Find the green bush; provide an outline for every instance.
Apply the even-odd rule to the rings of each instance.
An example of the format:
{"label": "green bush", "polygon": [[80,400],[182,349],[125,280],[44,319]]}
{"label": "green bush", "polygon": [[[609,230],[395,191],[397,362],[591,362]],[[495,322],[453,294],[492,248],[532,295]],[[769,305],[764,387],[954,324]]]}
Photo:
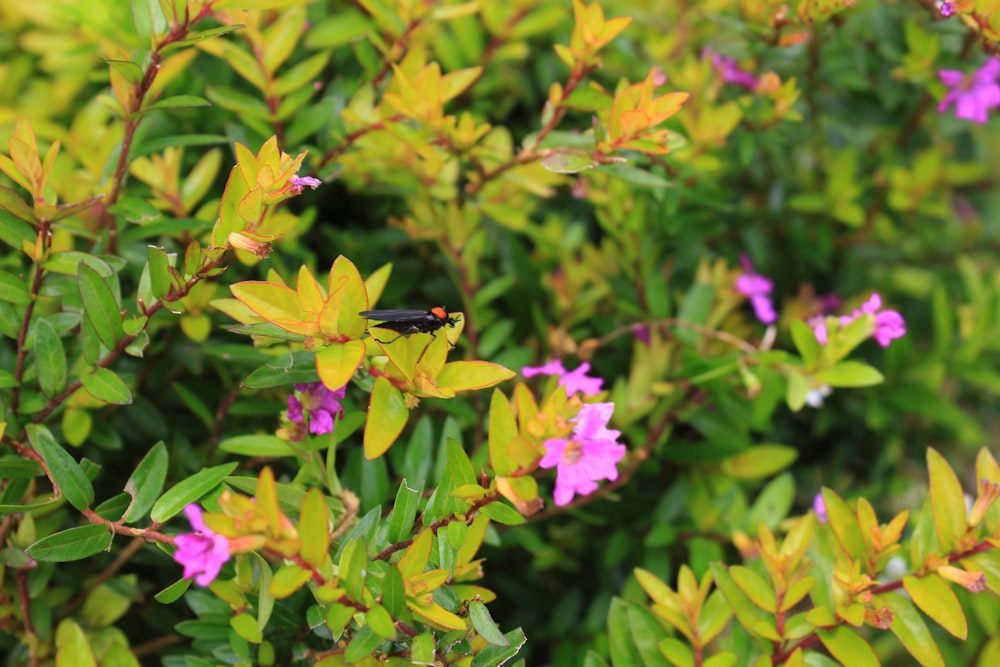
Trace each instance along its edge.
{"label": "green bush", "polygon": [[0,147],[0,378],[0,641],[8,665],[553,665],[674,667],[1000,664],[1000,469],[993,429],[1000,378],[997,172],[1000,14],[992,0],[893,2],[838,0],[567,1],[355,0],[105,0],[93,2],[0,3]]}

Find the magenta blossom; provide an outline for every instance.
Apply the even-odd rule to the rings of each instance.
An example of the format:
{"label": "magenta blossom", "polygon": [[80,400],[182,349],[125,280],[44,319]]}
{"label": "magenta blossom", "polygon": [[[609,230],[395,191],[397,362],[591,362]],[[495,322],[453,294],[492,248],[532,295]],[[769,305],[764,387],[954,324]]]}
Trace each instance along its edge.
{"label": "magenta blossom", "polygon": [[[902,337],[906,332],[906,324],[904,319],[898,311],[892,310],[882,310],[882,301],[879,294],[874,293],[859,309],[855,309],[851,314],[840,316],[840,327],[845,326],[860,316],[867,314],[874,316],[874,329],[872,335],[881,347],[888,347],[892,340]],[[829,335],[825,319],[821,318],[815,318],[809,322],[820,345],[827,345]]]}
{"label": "magenta blossom", "polygon": [[957,11],[955,7],[953,2],[945,1],[939,3],[938,9],[941,16],[947,18],[953,16]]}
{"label": "magenta blossom", "polygon": [[613,481],[618,477],[617,463],[623,458],[627,447],[617,442],[620,432],[606,428],[614,409],[614,403],[584,404],[573,420],[575,424],[571,439],[557,438],[546,440],[544,444],[546,452],[539,464],[544,469],[556,467],[557,473],[554,494],[555,505],[566,506],[576,494],[587,495],[598,489],[597,481],[602,479]]}
{"label": "magenta blossom", "polygon": [[944,113],[953,103],[955,106],[955,114],[957,118],[984,124],[988,119],[988,110],[1000,106],[1000,86],[996,81],[1000,71],[1000,59],[994,57],[988,59],[981,68],[969,75],[957,70],[939,70],[938,77],[950,90],[938,105],[938,113]]}
{"label": "magenta blossom", "polygon": [[777,315],[770,297],[773,285],[771,280],[761,275],[754,273],[752,264],[744,254],[740,259],[746,272],[738,278],[735,284],[736,291],[749,299],[754,310],[756,317],[764,324],[771,324],[777,321]]}
{"label": "magenta blossom", "polygon": [[758,84],[758,80],[751,72],[741,69],[736,63],[735,58],[725,57],[711,49],[710,47],[706,47],[702,53],[702,58],[711,57],[713,67],[725,83],[739,86],[750,90],[754,90]]}
{"label": "magenta blossom", "polygon": [[538,367],[524,367],[521,372],[524,377],[528,378],[538,375],[560,375],[559,384],[565,388],[567,396],[571,396],[578,391],[585,395],[595,395],[600,393],[603,382],[602,378],[589,377],[585,374],[591,369],[589,362],[585,362],[572,371],[567,371],[560,360],[554,360]]}
{"label": "magenta blossom", "polygon": [[829,519],[825,504],[825,502],[821,493],[817,493],[814,498],[813,503],[813,510],[818,520],[823,524],[827,523]]}
{"label": "magenta blossom", "polygon": [[177,548],[173,556],[176,561],[184,566],[183,578],[195,577],[195,582],[201,586],[208,586],[218,575],[223,565],[230,557],[230,550],[227,538],[212,531],[203,523],[201,507],[193,503],[188,505],[183,509],[190,523],[195,532],[177,535],[175,541]]}
{"label": "magenta blossom", "polygon": [[309,431],[315,435],[329,434],[333,431],[335,420],[343,416],[343,410],[339,401],[346,396],[346,385],[336,390],[329,390],[320,382],[306,384],[294,384],[295,389],[300,393],[298,397],[291,393],[288,398],[288,409],[287,414],[290,421],[302,423],[306,413],[309,418]]}
{"label": "magenta blossom", "polygon": [[295,194],[301,194],[305,187],[308,187],[314,190],[323,183],[317,178],[307,176],[305,177],[300,177],[296,175],[291,177],[289,181],[290,191]]}

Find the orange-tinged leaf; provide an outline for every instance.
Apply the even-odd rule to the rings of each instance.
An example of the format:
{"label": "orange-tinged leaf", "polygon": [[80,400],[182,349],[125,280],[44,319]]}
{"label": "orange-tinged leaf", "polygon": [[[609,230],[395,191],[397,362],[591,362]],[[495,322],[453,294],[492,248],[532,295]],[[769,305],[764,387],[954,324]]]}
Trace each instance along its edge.
{"label": "orange-tinged leaf", "polygon": [[437,378],[437,383],[442,387],[447,387],[457,392],[486,388],[500,383],[514,376],[514,372],[496,363],[481,361],[457,361],[446,364]]}
{"label": "orange-tinged leaf", "polygon": [[674,607],[677,603],[677,597],[667,584],[650,572],[641,568],[635,568],[633,572],[639,584],[654,602],[664,606]]}
{"label": "orange-tinged leaf", "polygon": [[303,500],[299,518],[299,532],[302,542],[300,554],[304,561],[317,568],[321,567],[328,554],[330,538],[328,509],[321,491],[317,488],[313,488],[308,492]]}
{"label": "orange-tinged leaf", "polygon": [[377,458],[387,451],[395,441],[405,426],[409,415],[402,392],[384,377],[377,377],[374,383],[371,394],[367,422],[364,435],[364,452],[367,459]]}
{"label": "orange-tinged leaf", "polygon": [[267,520],[269,532],[273,535],[279,535],[281,511],[278,503],[276,482],[272,470],[266,465],[259,474],[255,490],[256,505],[260,512]]}
{"label": "orange-tinged leaf", "polygon": [[895,592],[891,592],[884,595],[873,597],[873,605],[877,608],[884,607],[889,609],[893,615],[893,619],[889,629],[893,632],[910,654],[924,667],[946,667],[943,657],[923,618],[911,602],[903,596]]}
{"label": "orange-tinged leaf", "polygon": [[945,459],[934,448],[927,448],[927,461],[929,470],[931,503],[938,540],[946,553],[954,549],[958,540],[966,531],[966,509],[962,487],[956,475]]}
{"label": "orange-tinged leaf", "polygon": [[336,390],[346,385],[361,364],[364,358],[365,346],[364,342],[359,340],[352,340],[345,343],[330,345],[318,351],[316,355],[316,369],[320,379],[328,389]]}
{"label": "orange-tinged leaf", "polygon": [[780,611],[784,612],[789,610],[797,604],[811,591],[817,580],[815,576],[808,576],[797,581],[790,586],[783,597]]}
{"label": "orange-tinged leaf", "polygon": [[620,121],[623,137],[634,137],[649,126],[649,116],[643,111],[632,111],[625,111],[621,116]]}
{"label": "orange-tinged leaf", "polygon": [[396,564],[405,579],[411,579],[422,573],[428,564],[433,540],[433,535],[430,529],[423,529]]}
{"label": "orange-tinged leaf", "polygon": [[245,184],[248,191],[257,184],[257,176],[259,169],[259,165],[256,157],[247,147],[240,143],[236,143],[234,148],[237,160],[237,168]]}
{"label": "orange-tinged leaf", "polygon": [[308,321],[299,303],[297,292],[285,286],[262,281],[248,281],[231,285],[230,289],[235,297],[259,316],[287,331],[309,335],[315,334],[317,330],[316,323]]}
{"label": "orange-tinged leaf", "polygon": [[953,590],[943,578],[936,574],[931,574],[924,577],[919,577],[908,575],[903,577],[903,586],[917,607],[954,636],[964,640],[967,635],[967,622],[961,606]]}
{"label": "orange-tinged leaf", "polygon": [[443,569],[434,569],[429,571],[417,574],[409,578],[409,582],[418,593],[429,593],[441,587],[448,581],[451,576],[451,571]]}
{"label": "orange-tinged leaf", "polygon": [[687,100],[690,94],[686,92],[675,92],[666,94],[652,100],[651,104],[648,110],[658,116],[664,116],[664,119],[676,113]]}
{"label": "orange-tinged leaf", "polygon": [[842,665],[849,665],[853,667],[880,667],[881,664],[871,646],[853,631],[845,626],[840,626],[830,629],[819,629],[817,633],[821,641],[834,658],[838,660]]}
{"label": "orange-tinged leaf", "polygon": [[773,588],[767,580],[757,572],[746,567],[737,565],[730,568],[730,574],[737,585],[752,602],[766,611],[773,613],[777,611],[777,601]]}

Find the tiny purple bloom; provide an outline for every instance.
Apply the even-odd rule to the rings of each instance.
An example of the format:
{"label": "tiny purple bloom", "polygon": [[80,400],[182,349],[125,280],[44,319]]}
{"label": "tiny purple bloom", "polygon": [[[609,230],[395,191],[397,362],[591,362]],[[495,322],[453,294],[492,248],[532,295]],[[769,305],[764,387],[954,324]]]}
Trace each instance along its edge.
{"label": "tiny purple bloom", "polygon": [[184,578],[195,577],[195,582],[201,586],[208,586],[218,575],[222,566],[230,557],[228,538],[215,533],[203,523],[201,507],[193,503],[185,506],[184,511],[195,532],[177,535],[175,541],[177,548],[173,556],[176,561],[184,566]]}
{"label": "tiny purple bloom", "polygon": [[645,326],[638,326],[633,331],[634,338],[647,346],[651,344],[651,335],[649,327]]}
{"label": "tiny purple bloom", "polygon": [[752,73],[738,67],[735,58],[725,57],[710,48],[706,47],[703,52],[703,57],[711,57],[713,67],[720,75],[725,83],[736,85],[751,90],[755,89],[758,82],[756,77]]}
{"label": "tiny purple bloom", "polygon": [[948,1],[944,1],[939,3],[939,12],[941,16],[947,18],[953,16],[957,11],[953,3]]}
{"label": "tiny purple bloom", "polygon": [[317,178],[306,176],[307,177],[292,176],[289,182],[291,191],[295,194],[300,194],[306,186],[314,190],[323,183]]}
{"label": "tiny purple bloom", "polygon": [[813,510],[820,522],[824,524],[829,520],[824,500],[821,493],[817,493],[814,498],[813,503]]}
{"label": "tiny purple bloom", "polygon": [[615,481],[618,476],[617,464],[623,457],[627,448],[616,441],[621,432],[605,428],[614,410],[614,403],[584,404],[574,419],[575,425],[571,439],[557,438],[545,441],[546,453],[538,464],[543,468],[556,467],[557,473],[554,494],[555,505],[566,506],[576,494],[587,495],[598,489],[597,480]]}
{"label": "tiny purple bloom", "polygon": [[969,75],[957,70],[939,70],[938,77],[950,89],[938,106],[939,113],[944,113],[953,103],[956,107],[955,114],[957,118],[984,124],[988,119],[987,110],[1000,106],[1000,86],[996,81],[1000,71],[1000,59],[993,57],[987,60],[982,67]]}
{"label": "tiny purple bloom", "polygon": [[[859,309],[855,309],[851,314],[840,316],[840,327],[845,326],[860,316],[867,314],[874,316],[875,327],[872,335],[881,347],[888,347],[891,341],[901,337],[906,334],[906,322],[900,313],[894,310],[882,310],[882,301],[879,294],[874,293]],[[825,320],[810,320],[810,324],[820,345],[827,345],[829,334]]]}
{"label": "tiny purple bloom", "polygon": [[573,371],[564,373],[558,383],[566,389],[567,396],[571,396],[578,391],[585,395],[595,395],[600,393],[603,383],[603,379],[585,376],[590,369],[590,362],[585,362]]}
{"label": "tiny purple bloom", "polygon": [[777,315],[769,295],[773,288],[772,281],[761,275],[753,273],[753,268],[748,258],[742,256],[741,262],[747,272],[740,276],[735,283],[735,290],[749,299],[754,309],[756,317],[764,324],[771,324],[777,321]]}
{"label": "tiny purple bloom", "polygon": [[343,410],[339,401],[346,396],[346,385],[336,390],[330,390],[320,382],[306,384],[293,385],[300,395],[290,394],[288,398],[288,409],[287,414],[290,421],[301,423],[304,419],[304,415],[308,413],[309,421],[309,431],[315,435],[323,435],[333,431],[335,420],[343,416]]}

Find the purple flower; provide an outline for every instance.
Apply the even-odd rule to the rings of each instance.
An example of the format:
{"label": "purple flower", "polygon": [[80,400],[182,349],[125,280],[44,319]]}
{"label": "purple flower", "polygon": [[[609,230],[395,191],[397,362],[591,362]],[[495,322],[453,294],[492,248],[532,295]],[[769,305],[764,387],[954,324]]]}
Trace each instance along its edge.
{"label": "purple flower", "polygon": [[757,79],[752,73],[742,69],[737,66],[735,58],[725,57],[711,49],[710,47],[706,47],[703,51],[702,57],[711,57],[713,67],[720,75],[724,82],[743,87],[749,90],[754,90],[758,83]]}
{"label": "purple flower", "polygon": [[288,409],[287,414],[290,421],[301,423],[304,419],[304,414],[308,414],[309,420],[309,431],[315,435],[323,435],[333,431],[335,419],[343,417],[343,410],[339,401],[346,396],[346,385],[336,390],[330,390],[320,382],[308,384],[294,384],[295,389],[300,393],[298,397],[291,393],[288,398]]}
{"label": "purple flower", "polygon": [[953,16],[957,11],[953,3],[948,1],[944,1],[939,3],[938,9],[941,16],[947,18]]}
{"label": "purple flower", "polygon": [[201,586],[208,586],[218,575],[223,564],[229,560],[230,556],[228,539],[215,533],[203,524],[201,507],[193,503],[188,505],[183,509],[190,523],[195,532],[180,534],[174,539],[177,547],[172,558],[184,567],[183,578],[195,577],[195,582]]}
{"label": "purple flower", "polygon": [[614,481],[618,476],[617,464],[624,456],[627,447],[617,442],[620,432],[606,428],[614,409],[614,403],[584,404],[574,420],[575,425],[571,439],[559,438],[546,440],[544,444],[546,452],[539,464],[542,468],[556,467],[557,473],[554,494],[555,505],[562,506],[568,504],[576,494],[588,495],[598,488],[597,481],[603,479]]}
{"label": "purple flower", "polygon": [[939,113],[944,113],[953,103],[956,107],[955,114],[957,118],[968,120],[981,124],[986,123],[988,119],[987,110],[1000,106],[1000,88],[996,81],[1000,71],[1000,59],[994,57],[988,59],[981,68],[969,75],[957,70],[939,70],[938,77],[950,89],[938,106]]}
{"label": "purple flower", "polygon": [[813,510],[820,522],[824,524],[829,520],[824,500],[821,493],[817,493],[814,498],[813,503]]}
{"label": "purple flower", "polygon": [[753,273],[753,265],[745,255],[740,259],[746,272],[738,278],[735,284],[736,291],[749,299],[754,309],[756,317],[764,324],[773,324],[778,318],[769,295],[774,287],[772,281],[761,275]]}
{"label": "purple flower", "polygon": [[319,179],[312,177],[300,177],[296,175],[291,177],[289,181],[290,191],[295,194],[300,194],[306,186],[314,190],[323,183]]}
{"label": "purple flower", "polygon": [[595,395],[600,393],[604,379],[585,376],[592,366],[586,361],[573,371],[566,371],[560,360],[554,360],[538,367],[524,367],[521,372],[524,377],[528,378],[538,375],[560,375],[559,385],[565,388],[567,396],[571,396],[578,391],[585,395]]}

